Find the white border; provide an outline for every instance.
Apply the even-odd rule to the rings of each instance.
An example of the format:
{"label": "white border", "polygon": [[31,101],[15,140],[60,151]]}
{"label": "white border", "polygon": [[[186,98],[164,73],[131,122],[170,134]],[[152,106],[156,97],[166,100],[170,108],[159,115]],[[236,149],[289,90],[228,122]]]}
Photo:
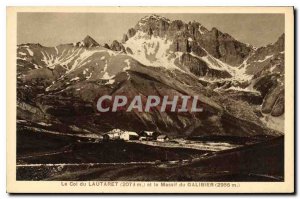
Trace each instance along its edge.
{"label": "white border", "polygon": [[[209,0],[195,0],[187,2],[188,1],[177,0],[167,1],[155,0],[145,1],[135,0],[128,2],[117,0],[102,1],[92,0],[74,0],[71,2],[67,1],[55,0],[26,0],[28,1],[20,0],[12,0],[6,1],[2,0],[0,3],[0,27],[2,31],[0,31],[1,36],[0,37],[0,58],[1,67],[0,76],[0,88],[5,94],[6,86],[6,30],[6,10],[6,6],[44,6],[48,5],[57,6],[57,5],[64,6],[89,6],[87,5],[96,6],[94,5],[103,6],[116,6],[120,5],[127,6],[151,6],[155,5],[157,6],[162,5],[168,6],[171,2],[173,6],[188,6],[186,5],[195,6],[218,6],[222,5],[229,6],[294,6],[297,8],[300,8],[300,1],[296,0],[272,1],[250,0],[252,1],[226,0],[217,0],[213,1]],[[0,141],[0,156],[1,160],[0,181],[0,198],[8,198],[10,195],[6,194],[6,169],[5,165],[6,153],[6,139],[2,138]],[[6,137],[6,97],[2,96],[0,99],[1,103],[1,114],[0,118],[1,120],[0,127],[4,135],[2,136]],[[58,198],[69,198],[69,196],[59,195]],[[299,93],[299,81],[297,81],[297,93]],[[295,51],[298,53],[295,55],[296,59],[300,56],[299,51]],[[299,26],[299,20],[296,21],[295,27]],[[300,121],[299,116],[295,122],[299,124]],[[299,143],[300,136],[297,136],[297,143]],[[42,197],[49,198],[54,196],[44,196]],[[299,190],[299,183],[297,183],[297,190]],[[221,196],[214,196],[210,198],[217,198]],[[261,198],[264,196],[254,196],[257,198]],[[298,69],[297,74],[297,78],[300,73]],[[298,46],[299,42],[298,41],[294,44]],[[183,196],[171,196],[179,198]],[[297,113],[299,113],[299,109],[297,107]],[[35,198],[40,198],[43,196],[38,196]],[[81,196],[71,196],[76,198]],[[119,196],[113,196],[114,198]],[[126,198],[131,196],[125,196]],[[14,196],[10,196],[11,197],[14,198]],[[295,130],[297,135],[296,128]],[[30,198],[30,196],[26,196]],[[140,196],[141,198],[144,196]]]}

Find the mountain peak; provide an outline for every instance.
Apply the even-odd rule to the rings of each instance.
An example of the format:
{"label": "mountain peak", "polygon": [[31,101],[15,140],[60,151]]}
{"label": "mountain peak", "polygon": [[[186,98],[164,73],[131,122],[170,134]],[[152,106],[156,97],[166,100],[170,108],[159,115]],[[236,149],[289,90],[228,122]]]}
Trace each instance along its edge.
{"label": "mountain peak", "polygon": [[140,19],[137,25],[139,26],[143,26],[150,23],[150,24],[155,23],[169,23],[171,22],[170,19],[167,18],[156,14],[153,14],[146,16]]}
{"label": "mountain peak", "polygon": [[151,14],[151,15],[143,17],[140,21],[157,20],[155,21],[159,20],[162,20],[168,22],[170,22],[170,19],[167,18],[156,14]]}
{"label": "mountain peak", "polygon": [[82,41],[76,43],[76,46],[83,47],[93,47],[100,46],[99,43],[96,42],[91,36],[87,35]]}
{"label": "mountain peak", "polygon": [[83,39],[86,40],[95,40],[89,35],[85,35],[87,36]]}

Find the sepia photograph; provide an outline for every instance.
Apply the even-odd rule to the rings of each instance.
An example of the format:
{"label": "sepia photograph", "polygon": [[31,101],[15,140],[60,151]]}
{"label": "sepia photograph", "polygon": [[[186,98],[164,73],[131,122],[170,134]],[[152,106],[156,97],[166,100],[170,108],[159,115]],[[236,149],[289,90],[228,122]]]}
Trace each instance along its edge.
{"label": "sepia photograph", "polygon": [[[239,14],[219,7],[218,12],[190,10],[183,11],[162,9],[141,10],[137,7],[130,10],[125,8],[110,12],[83,9],[79,12],[65,9],[49,11],[40,9],[15,11],[15,33],[14,54],[9,69],[14,71],[14,100],[10,101],[15,109],[14,132],[7,132],[14,135],[14,155],[10,157],[15,164],[13,180],[17,182],[72,182],[68,186],[86,181],[87,186],[103,186],[118,182],[139,183],[146,186],[156,186],[147,183],[155,182],[164,187],[181,186],[204,187],[221,187],[239,188],[243,182],[271,183],[284,183],[291,180],[291,175],[287,178],[287,168],[294,168],[287,165],[287,154],[293,154],[293,115],[286,105],[293,106],[293,99],[286,96],[293,93],[293,51],[286,52],[294,47],[286,42],[293,40],[293,34],[287,31],[288,26],[286,17],[293,12],[292,8],[277,12],[245,10]],[[135,192],[137,188],[130,186],[130,192]]]}

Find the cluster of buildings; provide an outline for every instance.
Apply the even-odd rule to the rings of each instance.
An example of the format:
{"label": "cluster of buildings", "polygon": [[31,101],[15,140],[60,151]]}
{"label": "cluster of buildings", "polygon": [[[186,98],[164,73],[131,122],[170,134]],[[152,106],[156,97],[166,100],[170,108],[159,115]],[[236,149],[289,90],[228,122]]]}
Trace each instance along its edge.
{"label": "cluster of buildings", "polygon": [[157,132],[153,131],[142,131],[138,133],[131,131],[125,131],[118,129],[114,129],[110,131],[103,135],[103,140],[107,141],[110,140],[126,140],[124,141],[132,140],[149,141],[153,141],[155,140],[160,142],[164,142],[169,140],[169,138],[167,135],[163,135]]}

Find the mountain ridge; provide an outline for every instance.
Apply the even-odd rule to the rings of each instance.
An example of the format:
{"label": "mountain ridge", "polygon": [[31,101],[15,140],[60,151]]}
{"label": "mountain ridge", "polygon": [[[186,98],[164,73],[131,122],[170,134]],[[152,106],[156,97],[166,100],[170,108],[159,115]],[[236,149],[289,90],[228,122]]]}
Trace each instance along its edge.
{"label": "mountain ridge", "polygon": [[[116,40],[110,45],[101,46],[92,37],[87,36],[80,42],[73,44],[64,44],[54,47],[45,47],[39,44],[30,44],[18,45],[17,54],[17,64],[18,102],[23,105],[18,107],[18,118],[41,122],[48,122],[52,120],[62,124],[73,125],[88,129],[93,132],[101,132],[114,128],[118,128],[138,131],[144,129],[160,131],[174,136],[223,135],[248,136],[257,135],[276,135],[281,134],[282,130],[272,130],[273,126],[268,125],[267,117],[281,117],[284,113],[283,85],[284,81],[284,36],[280,37],[276,43],[258,49],[254,49],[236,40],[231,36],[216,29],[208,30],[198,22],[184,23],[179,20],[171,21],[157,16],[145,18],[142,24],[137,23],[136,27],[130,28],[121,42]],[[96,97],[105,94],[125,94],[130,96],[141,95],[145,97],[149,95],[202,95],[200,102],[206,105],[207,110],[201,115],[193,114],[180,115],[156,112],[148,113],[118,113],[114,115],[98,115],[93,108]],[[38,109],[42,117],[33,115]],[[119,123],[114,122],[116,118]],[[86,112],[86,116],[81,115]]]}

